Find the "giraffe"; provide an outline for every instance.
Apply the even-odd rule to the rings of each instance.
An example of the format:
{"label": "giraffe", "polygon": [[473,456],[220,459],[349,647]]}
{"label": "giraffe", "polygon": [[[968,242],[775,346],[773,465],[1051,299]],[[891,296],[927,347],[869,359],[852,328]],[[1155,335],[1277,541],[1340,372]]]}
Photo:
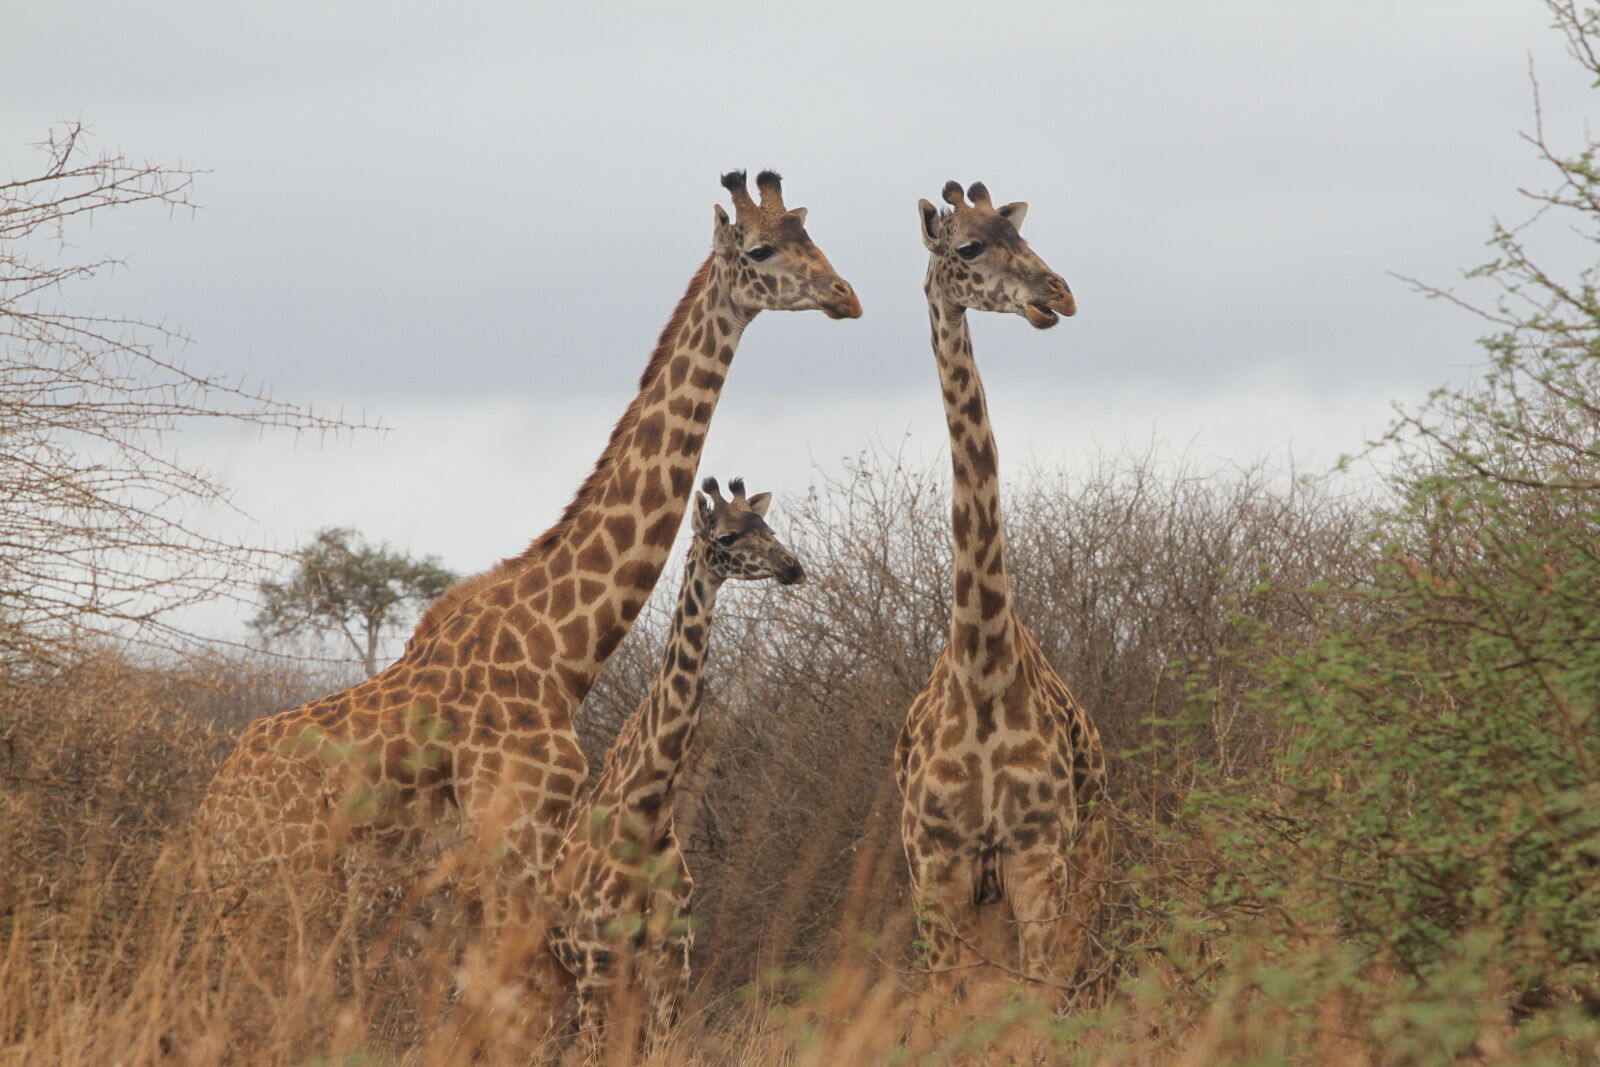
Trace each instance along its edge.
{"label": "giraffe", "polygon": [[[1104,791],[1105,765],[1097,729],[1048,662],[1015,610],[1004,561],[997,454],[968,328],[966,309],[1017,313],[1041,330],[1076,312],[1075,297],[1017,233],[1028,206],[1021,202],[995,207],[981,182],[969,187],[970,206],[953,180],[943,189],[946,211],[919,200],[923,241],[931,255],[924,286],[951,447],[954,583],[950,637],[913,702],[896,746],[896,778],[903,796],[901,830],[926,946],[934,1005],[961,999],[973,967],[1004,961],[1013,942],[1022,975],[1060,987],[1073,977],[1087,927],[1097,913],[1109,840],[1095,804]],[[1000,932],[1009,924],[1015,942]]]}
{"label": "giraffe", "polygon": [[691,494],[705,436],[741,335],[759,311],[819,309],[835,320],[860,316],[860,302],[804,229],[806,210],[785,208],[779,174],[765,170],[756,177],[759,204],[750,196],[744,171],[722,176],[736,215],[715,205],[712,247],[663,330],[631,400],[593,469],[557,521],[519,554],[451,588],[425,612],[397,662],[350,689],[253,721],[217,773],[202,804],[199,821],[215,861],[213,880],[251,882],[270,869],[325,885],[346,845],[358,839],[383,847],[422,826],[449,825],[513,887],[510,903],[498,901],[490,923],[532,920],[532,899],[543,883],[588,769],[573,727],[573,716],[606,659],[624,638],[664,567]]}
{"label": "giraffe", "polygon": [[546,930],[551,951],[573,978],[579,1007],[579,1022],[592,1055],[597,1054],[614,987],[628,978],[617,973],[618,957],[627,956],[646,996],[647,1039],[652,1044],[665,1034],[687,994],[692,933],[688,921],[693,883],[676,836],[673,813],[679,774],[696,731],[714,601],[723,581],[775,579],[782,586],[804,582],[804,570],[791,552],[779,542],[764,520],[771,499],[768,492],[746,498],[743,480],[730,481],[731,500],[722,499],[716,479],[707,478],[693,510],[693,536],[661,666],[651,688],[610,749],[595,788],[574,811],[555,861],[548,900],[554,916]]}

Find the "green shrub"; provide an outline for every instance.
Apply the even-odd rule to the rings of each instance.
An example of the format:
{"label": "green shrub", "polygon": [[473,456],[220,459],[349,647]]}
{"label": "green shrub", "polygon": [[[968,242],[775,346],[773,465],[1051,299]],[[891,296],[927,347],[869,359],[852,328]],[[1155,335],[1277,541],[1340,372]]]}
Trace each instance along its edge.
{"label": "green shrub", "polygon": [[[1594,1044],[1600,1012],[1600,540],[1600,298],[1594,266],[1559,281],[1537,266],[1527,246],[1550,228],[1582,237],[1589,257],[1600,234],[1600,178],[1594,145],[1563,158],[1539,133],[1530,139],[1557,172],[1555,192],[1532,195],[1540,207],[1532,227],[1493,230],[1494,259],[1468,277],[1498,289],[1490,307],[1478,309],[1495,327],[1482,341],[1490,360],[1477,382],[1438,391],[1420,411],[1403,416],[1384,444],[1391,504],[1375,516],[1369,535],[1375,563],[1365,579],[1326,590],[1320,622],[1295,644],[1268,630],[1242,656],[1258,716],[1276,724],[1278,754],[1269,770],[1192,794],[1184,829],[1216,844],[1198,896],[1177,910],[1202,921],[1217,950],[1249,957],[1250,982],[1261,996],[1319,1001],[1336,991],[1370,1002],[1361,1018],[1367,1040],[1398,1060],[1425,1061],[1481,1052],[1490,1017],[1503,1019],[1512,1045],[1535,1057],[1560,1035]],[[1597,12],[1550,4],[1575,56],[1598,77]]]}

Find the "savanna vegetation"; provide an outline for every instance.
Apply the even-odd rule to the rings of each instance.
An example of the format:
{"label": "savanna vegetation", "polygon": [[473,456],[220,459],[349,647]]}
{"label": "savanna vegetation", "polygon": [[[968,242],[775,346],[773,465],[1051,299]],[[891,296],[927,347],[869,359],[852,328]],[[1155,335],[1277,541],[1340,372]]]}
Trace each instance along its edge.
{"label": "savanna vegetation", "polygon": [[[1088,965],[1069,991],[1001,987],[969,1014],[914,1027],[909,1005],[919,982],[890,762],[896,730],[944,637],[950,579],[944,478],[878,448],[781,503],[773,524],[808,565],[806,587],[731,589],[721,601],[704,727],[680,805],[680,831],[698,882],[695,990],[689,1010],[654,1064],[1054,1063],[1540,1063],[1600,1058],[1600,305],[1592,254],[1600,235],[1600,173],[1595,144],[1559,149],[1537,127],[1528,140],[1552,170],[1529,225],[1491,231],[1491,262],[1469,275],[1461,301],[1485,321],[1482,372],[1406,414],[1346,472],[1311,477],[1268,461],[1222,470],[1159,449],[1014,474],[1006,495],[1010,566],[1029,626],[1105,732],[1117,862]],[[522,1027],[516,946],[475,943],[446,871],[345,906],[330,927],[229,917],[192,876],[185,829],[205,783],[247,718],[342,684],[281,660],[226,651],[177,654],[72,622],[77,608],[46,581],[39,611],[28,611],[29,583],[5,579],[0,619],[0,1064],[523,1062],[536,1050]],[[670,605],[662,592],[606,669],[580,720],[594,765],[650,681]],[[1600,80],[1600,12],[1550,0],[1575,59]],[[54,542],[34,540],[0,562],[0,575],[22,574]],[[6,351],[8,369],[34,358],[26,345]]]}

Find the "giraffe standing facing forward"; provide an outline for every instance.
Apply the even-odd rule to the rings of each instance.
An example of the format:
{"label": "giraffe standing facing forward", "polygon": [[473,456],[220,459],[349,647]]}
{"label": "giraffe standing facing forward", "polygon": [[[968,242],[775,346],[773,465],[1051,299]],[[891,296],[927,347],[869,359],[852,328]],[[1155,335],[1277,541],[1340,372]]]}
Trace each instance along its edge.
{"label": "giraffe standing facing forward", "polygon": [[674,804],[678,776],[696,732],[713,605],[723,581],[774,579],[786,586],[804,581],[804,572],[792,553],[779,542],[764,521],[771,495],[763,492],[747,499],[741,479],[730,482],[731,500],[722,499],[715,479],[706,479],[693,513],[693,538],[662,664],[652,687],[607,754],[605,767],[592,792],[575,810],[551,875],[550,903],[554,916],[546,932],[552,952],[575,981],[580,1023],[591,1052],[598,1052],[614,989],[623,982],[642,987],[647,1009],[648,1038],[653,1042],[666,1034],[687,992],[692,934],[687,921],[693,884],[674,830]]}
{"label": "giraffe standing facing forward", "polygon": [[253,722],[211,783],[199,817],[220,874],[250,884],[253,867],[326,876],[343,845],[354,837],[388,841],[395,830],[438,823],[457,825],[518,887],[493,919],[528,919],[588,770],[573,727],[573,716],[606,659],[624,638],[664,567],[690,495],[705,436],[742,331],[760,310],[820,309],[833,318],[859,317],[860,302],[804,230],[805,209],[786,210],[777,173],[758,175],[759,205],[747,193],[743,171],[722,178],[736,208],[734,221],[716,205],[713,247],[670,319],[600,459],[557,523],[516,556],[452,588],[427,610],[397,663],[351,689]]}
{"label": "giraffe standing facing forward", "polygon": [[949,182],[942,193],[951,209],[941,212],[926,200],[919,202],[923,239],[931,254],[925,287],[950,439],[953,474],[954,587],[950,636],[923,691],[915,698],[897,744],[896,775],[903,797],[902,832],[936,995],[959,997],[973,968],[1011,956],[999,932],[1009,919],[1021,972],[1029,977],[1062,984],[1073,977],[1087,927],[1097,913],[1108,844],[1104,824],[1094,808],[1104,789],[1105,766],[1098,730],[1047,661],[1014,609],[1004,561],[997,454],[966,320],[966,309],[1016,313],[1041,330],[1076,312],[1074,296],[1017,233],[1027,204],[994,205],[981,182],[969,187],[970,207],[957,183]]}

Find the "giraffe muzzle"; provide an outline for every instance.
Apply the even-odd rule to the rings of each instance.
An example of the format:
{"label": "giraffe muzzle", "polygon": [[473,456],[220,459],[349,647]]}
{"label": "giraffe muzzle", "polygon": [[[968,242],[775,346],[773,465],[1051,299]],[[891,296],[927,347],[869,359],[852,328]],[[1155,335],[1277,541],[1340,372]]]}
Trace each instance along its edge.
{"label": "giraffe muzzle", "polygon": [[1045,299],[1028,302],[1023,313],[1031,325],[1038,329],[1047,329],[1055,325],[1061,316],[1072,317],[1077,311],[1075,299],[1069,287],[1062,281],[1056,279],[1049,285],[1050,295]]}
{"label": "giraffe muzzle", "polygon": [[777,572],[776,577],[779,583],[784,586],[803,584],[807,578],[803,568],[797,561],[784,567]]}
{"label": "giraffe muzzle", "polygon": [[838,280],[831,284],[827,292],[827,297],[819,301],[819,306],[827,316],[835,320],[860,318],[862,311],[861,302],[853,289],[846,281]]}

